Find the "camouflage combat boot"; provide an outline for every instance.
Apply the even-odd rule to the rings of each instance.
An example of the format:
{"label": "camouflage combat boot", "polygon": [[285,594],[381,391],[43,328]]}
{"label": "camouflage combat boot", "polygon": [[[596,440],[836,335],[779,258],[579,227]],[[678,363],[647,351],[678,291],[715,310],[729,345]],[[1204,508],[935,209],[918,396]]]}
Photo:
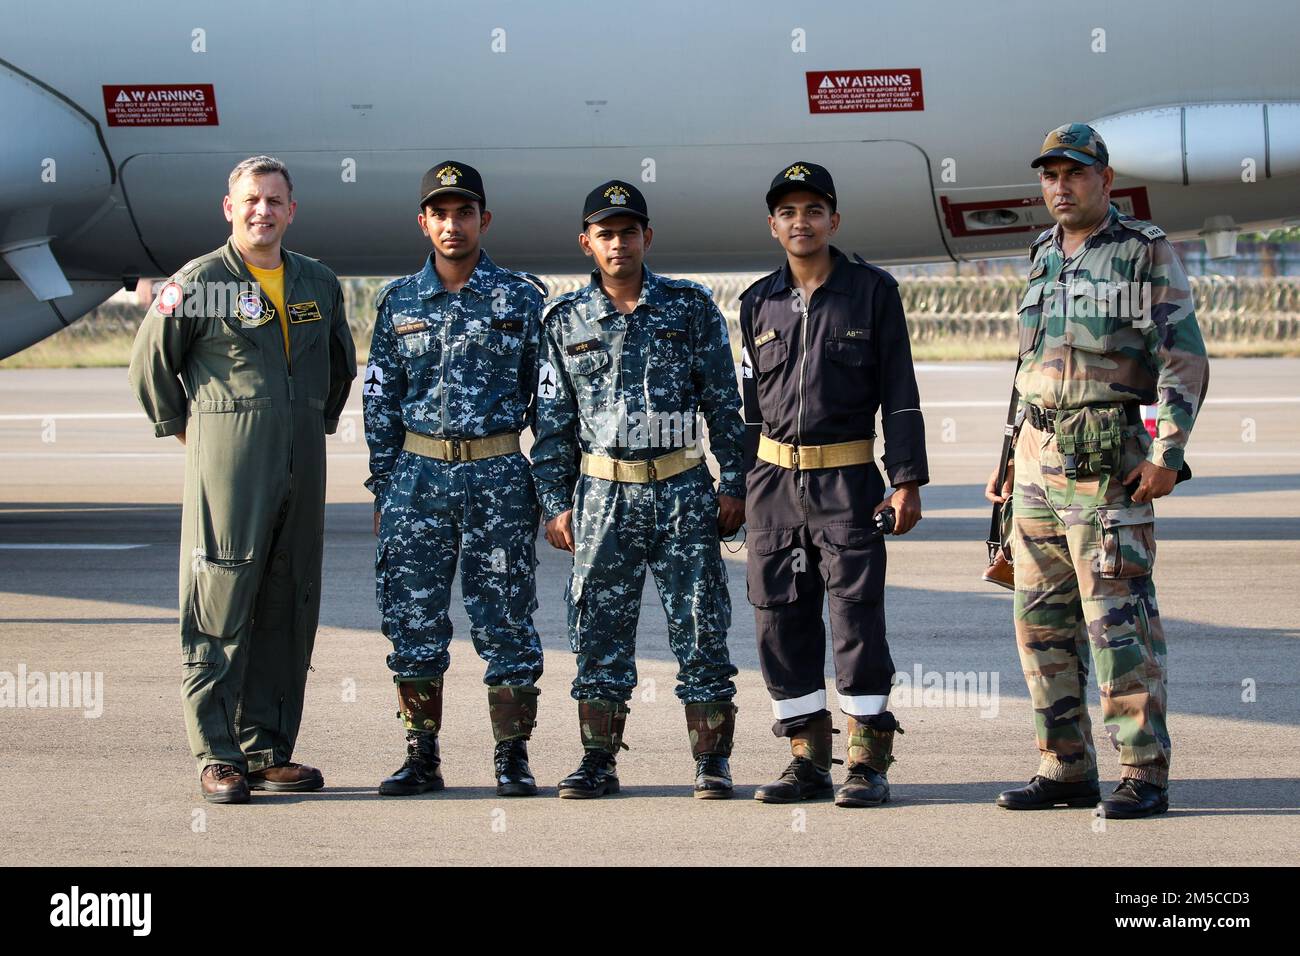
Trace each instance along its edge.
{"label": "camouflage combat boot", "polygon": [[529,796],[537,794],[538,789],[528,763],[527,742],[536,723],[537,700],[540,690],[534,686],[493,686],[488,688],[489,713],[495,741],[494,765],[497,783],[497,794],[503,796]]}
{"label": "camouflage combat boot", "polygon": [[685,712],[692,752],[696,760],[694,796],[701,799],[726,799],[733,796],[733,787],[728,758],[731,754],[737,708],[729,701],[685,704]]}
{"label": "camouflage combat boot", "polygon": [[440,760],[438,736],[442,713],[443,683],[441,678],[412,680],[395,679],[398,688],[399,708],[398,715],[406,726],[407,754],[405,762],[394,774],[381,782],[379,789],[380,795],[411,795],[443,789],[444,782],[440,772]]}
{"label": "camouflage combat boot", "polygon": [[900,734],[904,732],[891,712],[886,712],[861,719],[850,716],[848,720],[849,731],[848,748],[848,778],[835,796],[835,805],[842,807],[860,807],[875,806],[888,802],[890,794],[886,773],[893,760],[892,747],[895,731]]}
{"label": "camouflage combat boot", "polygon": [[562,798],[593,798],[620,792],[615,757],[620,748],[627,749],[622,740],[626,720],[629,710],[625,704],[606,700],[580,700],[578,704],[582,740],[585,752],[580,767],[560,782],[558,795]]}
{"label": "camouflage combat boot", "polygon": [[833,729],[830,714],[824,714],[796,731],[791,738],[792,760],[778,780],[758,788],[755,793],[755,800],[768,803],[788,803],[829,796],[833,789],[830,768],[833,762],[831,754]]}

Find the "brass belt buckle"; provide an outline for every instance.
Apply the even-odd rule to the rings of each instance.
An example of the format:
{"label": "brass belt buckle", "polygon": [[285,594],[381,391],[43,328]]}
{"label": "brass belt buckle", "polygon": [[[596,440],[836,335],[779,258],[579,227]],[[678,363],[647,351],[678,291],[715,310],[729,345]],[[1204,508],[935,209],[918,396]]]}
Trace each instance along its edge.
{"label": "brass belt buckle", "polygon": [[655,481],[657,477],[655,463],[653,459],[646,461],[647,471],[647,476],[650,481]]}
{"label": "brass belt buckle", "polygon": [[450,451],[450,460],[454,461],[458,461],[462,460],[462,448],[460,439],[449,439],[448,443]]}
{"label": "brass belt buckle", "polygon": [[798,470],[799,468],[800,449],[798,445],[792,445],[791,460],[792,464],[791,466],[793,470]]}

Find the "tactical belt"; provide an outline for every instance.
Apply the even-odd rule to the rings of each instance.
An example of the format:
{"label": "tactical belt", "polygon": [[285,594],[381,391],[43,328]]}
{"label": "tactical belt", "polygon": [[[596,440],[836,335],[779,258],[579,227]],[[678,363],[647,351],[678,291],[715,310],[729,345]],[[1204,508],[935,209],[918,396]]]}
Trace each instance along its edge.
{"label": "tactical belt", "polygon": [[[1061,415],[1075,409],[1048,409],[1033,405],[1026,405],[1026,419],[1037,430],[1047,433],[1054,433],[1056,421]],[[1143,424],[1139,403],[1122,403],[1128,425],[1133,426]],[[1121,404],[1119,403],[1104,403],[1108,404]]]}
{"label": "tactical belt", "polygon": [[778,442],[765,435],[760,435],[757,457],[763,461],[792,470],[813,470],[871,463],[874,459],[874,439],[869,439],[822,445],[791,445]]}
{"label": "tactical belt", "polygon": [[687,471],[699,465],[703,459],[700,454],[687,454],[692,450],[684,448],[653,459],[642,461],[626,461],[582,452],[580,468],[583,474],[611,481],[631,483],[645,483],[666,479]]}
{"label": "tactical belt", "polygon": [[453,461],[474,461],[520,452],[519,432],[500,433],[482,438],[438,438],[414,432],[406,431],[403,449],[426,458]]}

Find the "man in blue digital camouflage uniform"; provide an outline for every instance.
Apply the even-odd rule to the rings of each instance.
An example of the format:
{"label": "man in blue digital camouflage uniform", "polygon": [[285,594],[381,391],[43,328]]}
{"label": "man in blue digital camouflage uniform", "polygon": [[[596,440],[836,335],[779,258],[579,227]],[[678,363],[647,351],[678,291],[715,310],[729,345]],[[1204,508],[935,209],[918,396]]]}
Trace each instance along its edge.
{"label": "man in blue digital camouflage uniform", "polygon": [[371,476],[367,483],[376,498],[377,596],[385,633],[394,646],[387,660],[397,685],[400,714],[407,731],[408,755],[402,767],[379,785],[381,795],[407,795],[443,788],[437,735],[442,724],[443,677],[449,665],[451,584],[459,557],[463,596],[476,651],[485,660],[498,795],[533,795],[538,791],[527,761],[527,741],[535,721],[543,654],[534,625],[537,508],[528,462],[520,452],[519,433],[533,420],[540,314],[546,291],[537,279],[500,268],[480,249],[480,235],[491,224],[480,174],[465,163],[444,162],[428,170],[421,183],[419,225],[435,247],[421,272],[393,281],[381,291],[363,394]]}
{"label": "man in blue digital camouflage uniform", "polygon": [[[733,795],[728,759],[734,730],[734,674],[725,640],[731,611],[718,535],[732,535],[744,521],[741,424],[735,370],[724,320],[705,287],[656,275],[642,265],[652,237],[644,198],[632,184],[612,180],[591,191],[584,208],[580,246],[598,265],[589,285],[553,301],[545,316],[533,471],[551,545],[575,554],[567,595],[570,639],[579,665],[571,694],[578,702],[584,757],[578,769],[559,784],[560,797],[590,798],[619,791],[615,764],[636,679],[634,647],[645,569],[649,564],[667,615],[670,645],[680,664],[676,694],[683,701],[696,768],[695,797],[724,798]],[[695,434],[697,413],[702,411],[721,474],[716,495]]]}

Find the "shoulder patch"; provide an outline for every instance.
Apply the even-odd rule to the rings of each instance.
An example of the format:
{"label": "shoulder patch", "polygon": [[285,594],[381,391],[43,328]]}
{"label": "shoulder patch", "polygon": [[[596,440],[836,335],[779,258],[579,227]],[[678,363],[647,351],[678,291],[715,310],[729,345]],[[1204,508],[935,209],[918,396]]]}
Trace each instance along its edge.
{"label": "shoulder patch", "polygon": [[382,308],[385,300],[390,293],[395,289],[411,281],[415,277],[409,275],[392,280],[383,287],[376,296],[374,307],[377,311]]}
{"label": "shoulder patch", "polygon": [[1148,239],[1153,240],[1163,238],[1167,235],[1162,228],[1146,221],[1130,217],[1121,216],[1118,220],[1121,225],[1128,229],[1139,233]]}

